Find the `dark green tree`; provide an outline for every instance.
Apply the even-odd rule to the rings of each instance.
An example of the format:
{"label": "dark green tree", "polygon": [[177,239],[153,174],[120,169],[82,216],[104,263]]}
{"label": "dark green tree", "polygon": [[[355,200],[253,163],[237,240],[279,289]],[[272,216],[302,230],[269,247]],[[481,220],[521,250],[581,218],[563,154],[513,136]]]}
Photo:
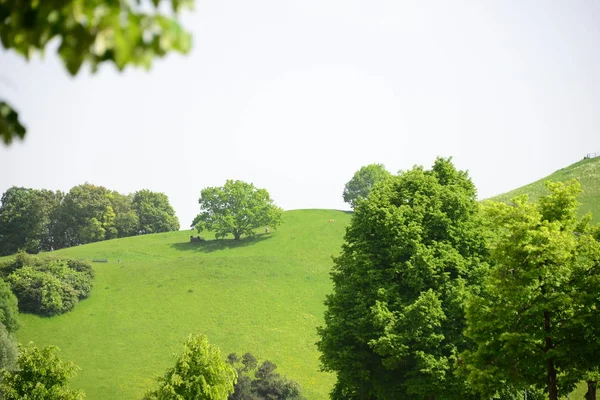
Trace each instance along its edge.
{"label": "dark green tree", "polygon": [[359,200],[367,198],[368,195],[376,183],[390,177],[391,175],[385,168],[384,164],[372,164],[362,167],[356,172],[350,181],[346,183],[343,193],[343,198],[345,202],[350,204],[353,209]]}
{"label": "dark green tree", "polygon": [[168,197],[163,193],[154,192],[145,189],[136,192],[133,197],[132,204],[132,208],[136,213],[139,221],[137,230],[138,234],[145,234],[163,232],[175,231],[179,229],[179,221],[172,206],[170,205]]}
{"label": "dark green tree", "polygon": [[10,255],[22,250],[32,253],[37,253],[41,250],[47,250],[52,242],[50,228],[57,204],[55,200],[56,194],[48,190],[40,190],[18,187],[11,187],[2,195],[0,210],[0,255]]}
{"label": "dark green tree", "polygon": [[114,223],[116,215],[111,205],[111,192],[103,186],[98,186],[88,183],[73,187],[65,196],[58,212],[56,229],[62,233],[60,247],[68,247],[117,237],[118,233]]}
{"label": "dark green tree", "polygon": [[257,228],[266,226],[276,229],[282,220],[282,210],[275,205],[266,189],[258,189],[252,184],[237,180],[227,180],[223,187],[209,187],[202,190],[199,202],[201,211],[191,224],[201,233],[204,229],[215,231],[215,238],[222,238],[229,234],[233,235],[235,240],[239,240],[242,235],[252,236]]}
{"label": "dark green tree", "polygon": [[[187,53],[191,46],[191,35],[182,29],[178,17],[182,10],[193,6],[193,0],[159,0],[143,1],[125,0],[116,2],[103,0],[90,0],[82,2],[76,2],[68,0],[3,0],[0,4],[0,41],[4,49],[12,50],[29,60],[31,56],[38,52],[43,52],[49,42],[55,40],[59,42],[58,53],[70,75],[76,75],[84,63],[89,63],[93,73],[97,71],[99,65],[106,62],[113,63],[120,71],[128,65],[141,66],[149,68],[154,58],[161,57],[172,51]],[[0,99],[0,137],[6,144],[10,144],[14,137],[23,138],[26,130],[19,121],[18,114],[4,99]]]}
{"label": "dark green tree", "polygon": [[468,292],[479,285],[487,267],[485,241],[481,229],[475,188],[466,172],[456,170],[450,159],[438,158],[430,171],[417,167],[385,180],[376,186],[366,200],[358,203],[347,231],[341,255],[335,259],[331,275],[334,287],[326,301],[325,326],[318,329],[322,368],[336,373],[337,381],[331,395],[333,399],[464,399],[475,398],[473,393],[456,371],[459,353],[472,344],[462,335],[465,324],[464,300]]}
{"label": "dark green tree", "polygon": [[38,399],[51,400],[81,400],[85,397],[81,391],[70,389],[67,385],[68,381],[75,373],[77,368],[72,362],[62,362],[55,353],[58,349],[54,346],[47,346],[40,350],[31,342],[26,346],[19,346],[19,355],[17,361],[17,367],[13,370],[1,370],[0,391],[4,400]]}
{"label": "dark green tree", "polygon": [[172,400],[186,399],[209,400],[225,400],[232,391],[237,378],[236,370],[229,364],[221,360],[220,351],[217,346],[209,344],[205,335],[190,335],[184,345],[183,352],[177,358],[174,367],[168,369],[164,376],[159,379],[159,388],[146,394],[145,399]]}
{"label": "dark green tree", "polygon": [[527,202],[527,196],[516,197],[510,204],[490,202],[485,208],[486,221],[495,230],[490,242],[492,267],[481,292],[471,297],[468,307],[468,335],[477,345],[476,350],[464,352],[470,381],[485,394],[493,394],[506,384],[520,389],[531,385],[545,390],[550,400],[557,400],[561,392],[566,395],[578,380],[586,379],[595,385],[595,374],[600,366],[599,355],[600,322],[597,307],[600,302],[600,245],[589,225],[590,215],[579,221],[576,212],[578,204],[576,197],[581,190],[577,181],[566,183],[548,183],[549,195],[542,197],[537,204]]}

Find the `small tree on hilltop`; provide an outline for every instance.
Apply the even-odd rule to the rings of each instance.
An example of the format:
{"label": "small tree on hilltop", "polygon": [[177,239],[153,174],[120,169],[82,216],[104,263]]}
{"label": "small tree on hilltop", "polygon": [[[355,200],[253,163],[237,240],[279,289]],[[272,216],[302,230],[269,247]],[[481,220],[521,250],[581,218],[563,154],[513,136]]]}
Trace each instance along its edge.
{"label": "small tree on hilltop", "polygon": [[228,234],[232,234],[235,240],[239,240],[241,235],[252,236],[255,229],[264,226],[276,227],[282,222],[282,209],[275,205],[266,189],[258,189],[252,184],[237,180],[228,180],[223,187],[209,187],[202,190],[199,202],[202,212],[192,221],[192,226],[200,232],[206,229],[214,231],[217,239],[224,237]]}
{"label": "small tree on hilltop", "polygon": [[391,175],[385,168],[384,164],[371,164],[362,167],[356,172],[350,181],[346,183],[343,194],[343,198],[345,202],[350,204],[353,209],[356,205],[356,202],[367,197],[376,183],[391,176]]}

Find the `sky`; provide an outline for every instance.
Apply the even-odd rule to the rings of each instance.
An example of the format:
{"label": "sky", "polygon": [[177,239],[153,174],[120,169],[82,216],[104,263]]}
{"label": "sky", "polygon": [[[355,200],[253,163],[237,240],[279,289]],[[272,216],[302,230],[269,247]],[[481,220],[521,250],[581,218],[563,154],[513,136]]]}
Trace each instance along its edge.
{"label": "sky", "polygon": [[541,178],[600,149],[600,1],[505,0],[501,1],[259,0],[197,1],[194,11],[183,13],[182,24],[193,33],[193,50],[186,56],[174,54],[155,62],[151,71],[129,68],[120,73],[108,63],[92,76],[88,67],[72,79],[53,50],[28,62],[11,52],[0,50],[0,95],[17,109],[28,132],[25,140],[0,149],[0,191],[17,186],[67,191],[73,186],[88,182],[127,194],[143,188],[167,193],[184,229],[199,211],[198,198],[204,186],[222,186],[227,179],[240,179],[267,189],[276,203],[284,209],[322,208],[349,209],[342,199],[343,186],[361,166],[381,162],[392,173],[419,165],[430,167],[437,156],[451,157],[458,168],[468,170],[483,199]]}

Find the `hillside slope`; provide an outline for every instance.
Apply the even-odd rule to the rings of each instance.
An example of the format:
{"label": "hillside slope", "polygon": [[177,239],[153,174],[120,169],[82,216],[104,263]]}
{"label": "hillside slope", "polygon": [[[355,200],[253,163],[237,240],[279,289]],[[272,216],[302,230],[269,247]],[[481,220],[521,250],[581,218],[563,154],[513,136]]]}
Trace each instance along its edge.
{"label": "hillside slope", "polygon": [[502,201],[507,201],[518,195],[528,194],[531,200],[535,201],[547,192],[544,186],[544,181],[558,181],[563,182],[575,178],[580,182],[583,192],[578,199],[582,204],[580,208],[580,213],[584,214],[591,211],[595,222],[600,222],[600,157],[596,157],[589,159],[585,159],[569,166],[561,169],[544,178],[509,192],[491,198],[491,200]]}
{"label": "hillside slope", "polygon": [[79,303],[72,312],[51,318],[23,315],[18,338],[21,342],[34,341],[37,345],[56,344],[62,349],[61,358],[74,361],[82,369],[72,384],[86,391],[88,399],[139,399],[147,389],[155,386],[155,378],[173,363],[172,354],[179,350],[188,333],[206,333],[210,341],[221,348],[223,358],[230,352],[255,354],[259,359],[269,359],[277,364],[279,372],[300,383],[308,399],[325,399],[333,384],[333,375],[319,372],[316,327],[323,323],[324,299],[331,290],[329,274],[332,264],[331,256],[339,253],[350,213],[330,210],[298,210],[284,213],[284,223],[278,231],[237,242],[226,240],[189,243],[190,230],[111,240],[57,251],[51,254],[88,259],[108,259],[107,263],[93,263],[98,276],[90,298]]}

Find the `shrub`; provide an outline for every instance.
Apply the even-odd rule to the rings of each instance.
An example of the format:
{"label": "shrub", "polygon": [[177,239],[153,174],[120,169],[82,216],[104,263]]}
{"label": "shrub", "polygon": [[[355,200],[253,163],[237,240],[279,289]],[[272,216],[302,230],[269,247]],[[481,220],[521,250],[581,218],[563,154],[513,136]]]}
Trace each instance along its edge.
{"label": "shrub", "polygon": [[[18,300],[18,309],[23,312],[27,312],[47,316],[59,314],[70,311],[78,301],[88,297],[92,289],[94,273],[90,264],[84,261],[68,259],[40,258],[23,253],[19,253],[14,259],[0,266],[0,274],[5,276]],[[12,326],[6,325],[10,332]],[[0,298],[2,297],[0,285]]]}
{"label": "shrub", "polygon": [[0,278],[0,322],[9,333],[14,333],[19,328],[18,313],[18,301],[14,294],[12,293],[10,285]]}
{"label": "shrub", "polygon": [[14,339],[4,325],[0,323],[0,369],[14,370],[18,354],[17,345]]}
{"label": "shrub", "polygon": [[68,283],[62,281],[51,273],[38,270],[31,267],[23,267],[9,276],[8,279],[11,284],[13,291],[19,300],[19,311],[32,313],[47,316],[64,313],[72,309],[75,305],[78,299],[78,292]]}

